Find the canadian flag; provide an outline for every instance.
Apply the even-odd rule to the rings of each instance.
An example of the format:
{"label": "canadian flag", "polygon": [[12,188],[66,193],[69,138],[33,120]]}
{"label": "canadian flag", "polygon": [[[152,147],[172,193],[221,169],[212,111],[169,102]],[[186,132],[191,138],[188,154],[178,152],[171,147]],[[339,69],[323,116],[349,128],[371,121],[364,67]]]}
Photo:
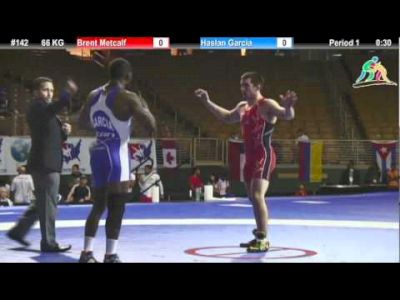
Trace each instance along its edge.
{"label": "canadian flag", "polygon": [[176,168],[177,166],[177,158],[176,141],[174,140],[163,140],[161,144],[162,144],[163,162],[164,167],[167,168]]}

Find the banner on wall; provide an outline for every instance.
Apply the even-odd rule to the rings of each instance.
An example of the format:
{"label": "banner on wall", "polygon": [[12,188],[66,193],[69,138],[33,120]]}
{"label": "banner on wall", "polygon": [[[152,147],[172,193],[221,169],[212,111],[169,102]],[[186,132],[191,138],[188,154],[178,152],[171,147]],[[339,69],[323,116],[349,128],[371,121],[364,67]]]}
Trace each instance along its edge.
{"label": "banner on wall", "polygon": [[155,141],[151,139],[150,140],[140,139],[132,139],[129,144],[129,150],[131,166],[131,171],[137,172],[143,172],[146,165],[152,165],[153,169],[157,169],[156,150],[155,145]]}
{"label": "banner on wall", "polygon": [[[16,170],[18,166],[27,164],[29,154],[31,145],[31,141],[29,137],[10,137],[0,136],[0,175],[17,175]],[[73,164],[79,164],[82,174],[91,174],[90,161],[90,149],[96,138],[84,137],[72,137],[62,144],[63,163],[62,174],[70,174]],[[129,143],[129,153],[131,161],[131,169],[136,168],[141,172],[146,164],[152,164],[153,168],[157,168],[155,142],[151,139],[132,139]]]}
{"label": "banner on wall", "polygon": [[7,169],[5,156],[6,142],[7,144],[6,138],[2,137],[0,137],[0,175],[6,173]]}
{"label": "banner on wall", "polygon": [[63,159],[63,165],[62,174],[70,174],[74,164],[78,164],[80,167],[80,171],[84,174],[91,174],[90,161],[90,154],[89,150],[91,146],[95,141],[95,138],[71,137],[67,141],[63,143],[62,149]]}

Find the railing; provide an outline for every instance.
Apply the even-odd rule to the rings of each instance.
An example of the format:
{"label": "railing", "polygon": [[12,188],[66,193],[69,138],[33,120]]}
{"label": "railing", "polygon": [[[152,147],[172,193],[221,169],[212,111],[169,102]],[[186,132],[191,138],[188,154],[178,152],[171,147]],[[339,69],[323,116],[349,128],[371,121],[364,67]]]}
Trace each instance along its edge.
{"label": "railing", "polygon": [[[323,142],[323,148],[322,161],[324,165],[346,165],[350,160],[354,161],[355,165],[370,165],[376,161],[376,155],[370,140],[318,140]],[[273,141],[272,145],[273,145],[276,151],[278,164],[292,164],[298,162],[298,149],[295,140],[280,140],[278,139]],[[396,157],[398,157],[399,146],[396,149]],[[396,160],[396,164],[398,165],[398,160]]]}
{"label": "railing", "polygon": [[194,141],[194,159],[193,161],[195,165],[225,165],[225,145],[224,140],[220,139],[212,138],[195,138]]}
{"label": "railing", "polygon": [[[178,139],[172,139],[174,140],[176,144],[177,154],[177,166],[180,167],[191,167],[193,164],[193,139],[189,138],[180,138]],[[163,166],[163,157],[162,144],[164,140],[171,140],[169,139],[157,139],[156,142],[156,154],[158,168]]]}
{"label": "railing", "polygon": [[[177,158],[179,166],[188,167],[195,165],[227,165],[228,161],[228,140],[205,138],[195,138],[193,139],[175,139],[177,146]],[[323,148],[322,161],[324,165],[337,166],[339,167],[347,165],[350,160],[354,161],[355,165],[366,166],[373,164],[376,160],[376,155],[370,140],[317,140],[323,142]],[[275,139],[272,143],[277,155],[277,163],[281,165],[290,165],[298,163],[298,147],[295,140],[283,139]],[[162,139],[157,139],[157,152],[158,166],[162,168],[162,152],[161,143]],[[398,152],[399,148],[397,146],[396,157],[398,157]],[[399,160],[396,160],[396,164],[399,165]]]}

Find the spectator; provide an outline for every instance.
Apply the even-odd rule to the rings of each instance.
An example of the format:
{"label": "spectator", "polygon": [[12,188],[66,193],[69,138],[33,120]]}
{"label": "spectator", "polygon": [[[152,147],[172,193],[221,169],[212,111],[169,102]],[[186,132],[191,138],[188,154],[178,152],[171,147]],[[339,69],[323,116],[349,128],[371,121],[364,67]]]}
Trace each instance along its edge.
{"label": "spectator", "polygon": [[209,177],[207,184],[215,186],[216,182],[217,182],[215,174],[211,174]]}
{"label": "spectator", "polygon": [[82,174],[80,171],[80,167],[78,164],[74,164],[72,167],[72,168],[69,180],[68,187],[71,188],[75,185],[79,183],[81,176],[82,178]]}
{"label": "spectator", "polygon": [[298,137],[296,139],[296,145],[300,142],[308,142],[309,140],[309,138],[302,129],[298,129],[297,131],[297,135]]}
{"label": "spectator", "polygon": [[212,185],[213,189],[213,196],[217,196],[217,176],[216,178],[215,174],[211,174],[209,177],[207,184],[210,185]]}
{"label": "spectator", "polygon": [[155,170],[153,170],[151,165],[146,165],[145,168],[144,174],[143,174],[139,176],[139,180],[140,194],[141,194],[140,199],[141,202],[149,203],[153,202],[152,192],[152,188],[153,186],[157,186],[159,187],[160,195],[160,199],[164,199],[164,188],[161,180],[160,177]]}
{"label": "spectator", "polygon": [[87,176],[82,175],[79,180],[79,183],[74,185],[71,189],[71,190],[67,198],[66,203],[80,203],[91,202],[91,191],[89,186],[88,185],[88,181],[86,177]]}
{"label": "spectator", "polygon": [[192,174],[189,178],[190,197],[195,200],[198,201],[200,200],[202,189],[204,186],[204,184],[200,176],[201,173],[199,168],[197,167],[196,166],[193,170]]}
{"label": "spectator", "polygon": [[11,200],[10,200],[8,196],[8,192],[6,188],[4,187],[0,187],[0,206],[12,206],[13,204]]}
{"label": "spectator", "polygon": [[345,171],[343,172],[340,184],[347,185],[359,184],[359,180],[360,176],[359,175],[359,171],[355,169],[353,160],[350,160]]}
{"label": "spectator", "polygon": [[20,166],[16,169],[18,174],[12,181],[10,190],[14,193],[14,203],[17,204],[30,204],[31,202],[34,198],[33,194],[34,190],[34,186],[32,177],[30,174],[26,174],[26,167],[24,166]]}
{"label": "spectator", "polygon": [[[295,146],[294,144],[292,149],[293,155],[293,157],[292,162],[295,163],[295,162],[301,160],[299,159],[300,155],[300,151],[299,142],[309,142],[310,140],[309,138],[302,129],[298,129],[297,132],[297,137],[295,140]],[[280,149],[277,150],[278,155],[282,153],[283,152],[278,150]],[[279,160],[282,158],[278,157],[278,161]],[[297,156],[296,154],[297,152]]]}
{"label": "spectator", "polygon": [[308,194],[308,193],[307,189],[306,189],[304,184],[300,184],[298,189],[295,194],[297,196],[307,196]]}
{"label": "spectator", "polygon": [[10,197],[11,186],[6,182],[10,182],[9,181],[5,182],[4,181],[0,183],[0,186],[3,186],[5,189],[7,193],[7,197]]}
{"label": "spectator", "polygon": [[8,109],[9,102],[7,98],[7,93],[5,88],[0,88],[0,114],[4,116],[7,116],[9,112]]}
{"label": "spectator", "polygon": [[67,175],[61,177],[62,183],[61,181],[61,186],[60,190],[63,197],[67,198],[70,191],[74,185],[78,184],[82,175],[81,171],[80,173],[80,168],[78,164],[73,164],[71,170],[71,174]]}
{"label": "spectator", "polygon": [[367,171],[367,173],[365,179],[365,183],[368,184],[375,184],[380,183],[380,171],[376,161],[375,162],[371,164]]}
{"label": "spectator", "polygon": [[396,167],[392,167],[390,171],[388,173],[388,188],[393,189],[399,189],[399,173]]}
{"label": "spectator", "polygon": [[136,176],[134,172],[131,172],[130,177],[129,188],[130,186],[130,192],[132,192],[134,187],[136,183]]}
{"label": "spectator", "polygon": [[224,177],[220,176],[216,184],[216,196],[219,197],[224,197],[227,195],[227,191],[230,185],[228,179],[227,181]]}
{"label": "spectator", "polygon": [[237,133],[233,135],[232,134],[231,139],[238,140],[240,139],[240,134]]}
{"label": "spectator", "polygon": [[172,134],[170,129],[168,125],[164,124],[162,127],[161,133],[163,138],[172,138]]}

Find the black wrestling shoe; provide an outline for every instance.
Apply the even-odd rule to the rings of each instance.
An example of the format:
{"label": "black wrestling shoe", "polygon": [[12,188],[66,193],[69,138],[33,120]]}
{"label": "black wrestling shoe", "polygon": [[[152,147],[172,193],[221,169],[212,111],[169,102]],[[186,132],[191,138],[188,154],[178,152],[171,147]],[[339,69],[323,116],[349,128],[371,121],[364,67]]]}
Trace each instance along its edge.
{"label": "black wrestling shoe", "polygon": [[105,255],[104,259],[104,263],[122,263],[119,258],[117,254],[112,254],[110,255]]}
{"label": "black wrestling shoe", "polygon": [[247,248],[247,252],[250,253],[259,253],[266,252],[268,251],[270,247],[270,242],[265,239],[261,240],[257,240],[254,244],[250,245]]}
{"label": "black wrestling shoe", "polygon": [[93,255],[93,252],[91,251],[88,252],[82,251],[81,254],[79,261],[79,263],[98,263],[98,262]]}
{"label": "black wrestling shoe", "polygon": [[266,233],[265,231],[261,231],[254,229],[253,232],[253,236],[254,234],[255,238],[254,242],[250,243],[247,248],[247,252],[252,253],[257,253],[266,252],[269,250],[270,246],[270,244],[266,237]]}
{"label": "black wrestling shoe", "polygon": [[256,244],[257,240],[255,239],[252,240],[248,242],[240,243],[240,247],[243,248],[247,248],[251,246]]}
{"label": "black wrestling shoe", "polygon": [[[240,243],[240,247],[243,248],[247,248],[251,246],[256,244],[257,240],[258,239],[254,239],[248,242],[242,243]],[[256,235],[257,229],[253,229],[252,234],[255,235]]]}

